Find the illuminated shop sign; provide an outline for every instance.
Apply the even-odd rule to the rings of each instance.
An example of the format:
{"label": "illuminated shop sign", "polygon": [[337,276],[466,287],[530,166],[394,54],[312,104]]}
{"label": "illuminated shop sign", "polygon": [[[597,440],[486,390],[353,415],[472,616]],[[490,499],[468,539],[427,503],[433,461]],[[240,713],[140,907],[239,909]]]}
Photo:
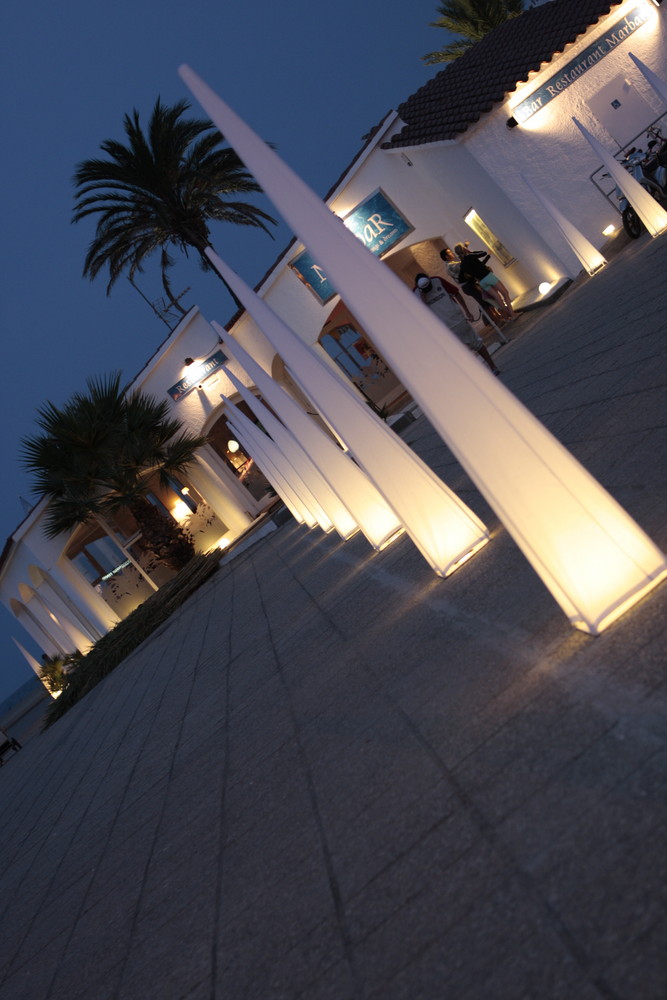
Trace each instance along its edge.
{"label": "illuminated shop sign", "polygon": [[513,109],[512,114],[518,123],[524,123],[603,59],[608,54],[629,37],[655,14],[655,8],[646,3],[642,3],[613,25],[602,38],[589,46],[551,78]]}
{"label": "illuminated shop sign", "polygon": [[167,390],[169,396],[175,401],[179,401],[206,378],[223,365],[227,359],[222,351],[217,351],[204,361],[192,368],[185,377]]}
{"label": "illuminated shop sign", "polygon": [[[380,189],[363,201],[343,219],[345,226],[358,237],[371,252],[380,258],[394,247],[403,237],[414,230],[410,224]],[[324,271],[316,262],[306,249],[289,262],[290,267],[316,296],[323,305],[336,294],[336,290],[329,281]]]}

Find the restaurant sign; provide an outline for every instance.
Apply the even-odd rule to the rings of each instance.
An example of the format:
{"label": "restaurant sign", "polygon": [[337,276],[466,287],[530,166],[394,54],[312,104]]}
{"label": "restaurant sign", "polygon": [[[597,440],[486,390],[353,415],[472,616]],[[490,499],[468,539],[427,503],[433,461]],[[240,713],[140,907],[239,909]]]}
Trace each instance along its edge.
{"label": "restaurant sign", "polygon": [[196,386],[224,364],[227,359],[222,351],[217,351],[204,361],[192,368],[185,377],[167,390],[170,397],[175,401],[179,401],[186,395]]}
{"label": "restaurant sign", "polygon": [[[367,198],[343,218],[344,225],[354,233],[374,255],[381,257],[396,245],[402,238],[414,229],[410,224],[380,189]],[[318,265],[308,251],[304,250],[288,263],[290,267],[323,304],[327,302],[336,294],[336,290],[330,282],[322,268]]]}
{"label": "restaurant sign", "polygon": [[598,41],[590,45],[564,67],[513,109],[512,115],[519,124],[524,123],[549,103],[634,33],[657,12],[647,1],[636,7],[613,25]]}

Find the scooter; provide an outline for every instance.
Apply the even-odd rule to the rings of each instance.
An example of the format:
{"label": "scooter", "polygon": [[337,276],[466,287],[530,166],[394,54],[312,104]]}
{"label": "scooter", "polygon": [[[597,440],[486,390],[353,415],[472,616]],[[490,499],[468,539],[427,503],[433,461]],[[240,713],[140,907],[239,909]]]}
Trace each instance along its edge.
{"label": "scooter", "polygon": [[[661,204],[667,204],[667,142],[657,128],[649,128],[646,132],[654,137],[647,144],[647,151],[633,147],[627,151],[621,163],[642,186]],[[619,187],[615,186],[615,194],[619,201],[624,230],[634,240],[640,236],[644,228],[642,221]],[[654,147],[660,143],[660,149],[657,153],[653,152]]]}

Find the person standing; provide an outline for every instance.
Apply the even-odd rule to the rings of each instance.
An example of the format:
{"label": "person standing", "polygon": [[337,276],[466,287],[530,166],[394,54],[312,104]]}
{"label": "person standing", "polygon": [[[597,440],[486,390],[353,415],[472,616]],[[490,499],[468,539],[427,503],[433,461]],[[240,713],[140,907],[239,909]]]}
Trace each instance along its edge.
{"label": "person standing", "polygon": [[491,255],[482,251],[471,251],[463,244],[456,244],[455,253],[460,259],[459,276],[458,281],[463,284],[470,279],[477,281],[482,289],[490,293],[498,304],[501,313],[505,319],[515,319],[517,314],[513,310],[510,294],[506,287],[492,271],[485,265]]}
{"label": "person standing", "polygon": [[[508,343],[498,324],[505,322],[505,318],[499,311],[497,301],[488,292],[483,292],[477,281],[470,278],[464,284],[460,285],[461,291],[475,300],[480,308],[482,317],[486,325],[492,326],[496,333],[498,341],[502,344]],[[440,256],[447,268],[448,273],[452,279],[458,283],[459,277],[460,262],[451,249],[447,248],[440,251]]]}
{"label": "person standing", "polygon": [[500,373],[482,340],[471,325],[474,320],[457,286],[438,276],[430,277],[424,273],[420,273],[415,276],[415,285],[413,290],[463,344],[480,356],[495,375]]}

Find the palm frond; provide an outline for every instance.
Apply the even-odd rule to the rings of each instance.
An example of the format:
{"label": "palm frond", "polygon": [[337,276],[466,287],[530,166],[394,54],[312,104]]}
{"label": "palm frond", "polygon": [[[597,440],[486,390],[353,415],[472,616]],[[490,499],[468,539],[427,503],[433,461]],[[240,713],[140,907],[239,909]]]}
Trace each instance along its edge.
{"label": "palm frond", "polygon": [[88,248],[84,263],[84,275],[92,280],[105,270],[109,271],[108,294],[121,274],[128,272],[131,278],[156,251],[176,250],[185,253],[194,248],[201,256],[209,241],[209,222],[251,226],[269,233],[276,220],[261,208],[238,197],[260,193],[261,188],[245,168],[234,151],[223,145],[224,139],[209,120],[185,117],[190,105],[182,100],[171,106],[164,105],[158,96],[145,131],[136,108],[122,119],[126,142],[107,139],[99,146],[105,157],[96,157],[79,163],[74,172],[75,200],[72,221],[78,223],[93,216],[97,219],[95,235]]}

